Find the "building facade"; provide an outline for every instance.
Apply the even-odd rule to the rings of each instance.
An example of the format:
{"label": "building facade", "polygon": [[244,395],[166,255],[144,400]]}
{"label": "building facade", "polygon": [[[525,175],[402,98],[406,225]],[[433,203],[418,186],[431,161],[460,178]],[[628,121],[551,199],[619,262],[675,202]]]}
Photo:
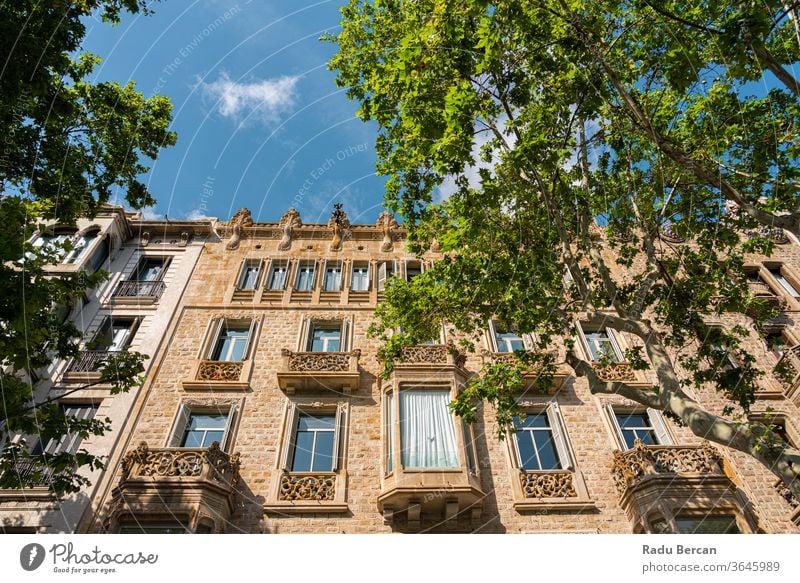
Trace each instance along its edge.
{"label": "building facade", "polygon": [[[568,366],[560,364],[548,395],[528,389],[519,399],[528,416],[516,420],[517,430],[500,441],[491,409],[483,409],[473,426],[450,414],[447,404],[486,361],[504,361],[531,340],[498,322],[488,322],[482,344],[475,353],[461,354],[445,330],[429,343],[405,350],[388,379],[381,378],[378,340],[366,334],[388,277],[412,278],[441,256],[434,250],[416,258],[404,249],[404,232],[387,212],[373,225],[352,225],[339,207],[326,224],[305,224],[292,208],[276,223],[254,222],[247,208],[216,228],[219,238],[207,240],[132,411],[130,430],[113,450],[109,473],[94,490],[81,532],[347,533],[436,532],[529,533],[546,532],[799,532],[797,503],[760,464],[748,456],[705,443],[657,412],[615,396],[592,396],[585,378],[577,378]],[[800,444],[799,379],[800,246],[779,234],[772,258],[749,257],[752,291],[779,304],[783,314],[770,323],[769,345],[753,337],[749,346],[766,373],[752,415],[775,425],[792,444]],[[635,339],[603,327],[602,322],[576,322],[576,348],[589,361],[612,361],[601,372],[606,378],[651,385],[654,378],[623,361],[623,352]],[[721,412],[726,402],[712,390],[698,389],[692,395],[713,411]],[[772,371],[781,362],[794,373],[780,380]],[[565,345],[553,345],[557,361],[565,362]],[[719,321],[721,327],[739,322],[733,317]],[[537,371],[525,374],[531,385]]]}
{"label": "building facade", "polygon": [[[186,221],[146,220],[138,213],[126,213],[122,207],[107,205],[92,219],[79,219],[74,226],[53,225],[34,236],[33,245],[55,245],[70,240],[72,249],[61,255],[60,263],[49,266],[46,272],[52,277],[83,270],[91,273],[101,268],[110,275],[100,286],[88,290],[70,306],[62,306],[63,318],[69,318],[84,335],[81,352],[76,359],[57,360],[44,370],[36,371],[34,393],[38,401],[61,395],[59,402],[66,414],[88,418],[109,418],[112,429],[103,435],[85,439],[73,434],[58,443],[41,443],[35,438],[27,438],[29,448],[49,454],[82,449],[107,460],[118,447],[128,428],[130,410],[138,395],[138,389],[113,395],[109,385],[97,384],[101,374],[96,371],[105,358],[117,351],[130,350],[146,354],[145,373],[149,370],[205,242],[214,237],[211,221]],[[57,496],[48,491],[47,476],[39,488],[0,491],[0,528],[7,532],[71,533],[76,531],[91,501],[112,476],[106,471],[85,469],[82,473],[92,484],[75,494]]]}

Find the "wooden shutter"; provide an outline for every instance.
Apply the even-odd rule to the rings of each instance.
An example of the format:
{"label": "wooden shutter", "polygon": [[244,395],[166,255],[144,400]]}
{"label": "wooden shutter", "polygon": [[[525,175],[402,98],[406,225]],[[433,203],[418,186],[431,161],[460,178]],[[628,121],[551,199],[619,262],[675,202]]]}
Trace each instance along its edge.
{"label": "wooden shutter", "polygon": [[584,354],[584,358],[587,358],[590,362],[593,361],[592,353],[585,336],[585,332],[580,321],[575,322],[575,327],[577,331],[579,342],[583,348]]}
{"label": "wooden shutter", "polygon": [[560,409],[557,403],[551,402],[546,410],[547,415],[553,436],[554,441],[561,465],[562,469],[573,470],[573,463],[567,445],[566,432],[562,422],[562,418]]}
{"label": "wooden shutter", "polygon": [[210,337],[208,337],[205,352],[200,358],[213,359],[213,354],[216,345],[220,337],[220,334],[225,321],[225,318],[219,318],[212,321],[210,328],[209,326]]}
{"label": "wooden shutter", "polygon": [[497,342],[497,338],[495,325],[493,320],[488,320],[489,342],[489,350],[496,353],[501,351]]}
{"label": "wooden shutter", "polygon": [[285,431],[279,465],[280,469],[288,472],[291,468],[291,453],[293,453],[293,443],[294,445],[298,413],[295,403],[287,401],[285,413]]}
{"label": "wooden shutter", "polygon": [[335,423],[335,427],[333,451],[332,471],[336,472],[339,468],[340,458],[343,454],[340,450],[344,438],[343,433],[345,431],[346,423],[346,414],[344,405],[340,403],[337,407]]}
{"label": "wooden shutter", "polygon": [[659,445],[672,445],[672,440],[668,431],[662,415],[659,411],[648,407],[647,411],[647,415],[656,435],[656,440]]}
{"label": "wooden shutter", "polygon": [[385,289],[387,277],[387,262],[380,262],[378,269],[378,276],[377,288],[380,292]]}
{"label": "wooden shutter", "polygon": [[610,405],[605,405],[605,409],[616,435],[617,435],[618,443],[622,451],[626,451],[628,448],[620,427],[616,417],[615,411],[612,405],[608,404]]}
{"label": "wooden shutter", "polygon": [[250,327],[248,333],[247,345],[243,353],[242,361],[252,357],[251,352],[253,352],[255,343],[254,344],[255,335],[259,320],[256,318],[251,319]]}
{"label": "wooden shutter", "polygon": [[238,414],[239,403],[233,403],[229,409],[227,421],[223,437],[223,441],[221,445],[221,449],[226,452],[230,453],[233,439],[233,432]]}
{"label": "wooden shutter", "polygon": [[350,351],[351,344],[349,340],[349,336],[350,328],[348,319],[343,319],[341,323],[341,333],[339,352],[346,352]]}
{"label": "wooden shutter", "polygon": [[181,404],[174,424],[170,436],[167,446],[170,447],[180,447],[183,437],[183,435],[189,422],[191,411],[187,405]]}

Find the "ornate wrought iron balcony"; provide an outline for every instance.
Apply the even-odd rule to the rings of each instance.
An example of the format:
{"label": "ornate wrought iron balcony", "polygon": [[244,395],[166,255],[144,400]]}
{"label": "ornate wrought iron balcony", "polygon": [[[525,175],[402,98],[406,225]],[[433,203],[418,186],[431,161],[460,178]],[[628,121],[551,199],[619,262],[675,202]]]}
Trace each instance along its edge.
{"label": "ornate wrought iron balcony", "polygon": [[72,361],[68,369],[68,373],[92,373],[97,371],[108,358],[115,354],[115,351],[99,350],[92,351],[81,351],[77,357]]}

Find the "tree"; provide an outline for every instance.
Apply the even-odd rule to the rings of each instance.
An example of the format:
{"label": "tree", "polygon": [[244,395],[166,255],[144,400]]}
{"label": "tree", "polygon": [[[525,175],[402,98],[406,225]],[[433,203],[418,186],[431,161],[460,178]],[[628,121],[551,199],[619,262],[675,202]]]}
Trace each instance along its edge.
{"label": "tree", "polygon": [[[139,176],[147,170],[140,158],[156,159],[161,147],[174,145],[177,136],[170,130],[171,104],[165,96],[144,97],[132,83],[94,82],[87,80],[100,59],[88,53],[79,53],[85,33],[83,19],[96,13],[112,24],[119,23],[122,11],[149,13],[145,0],[55,0],[48,2],[20,0],[0,4],[0,54],[5,56],[0,73],[0,223],[0,382],[3,400],[0,427],[0,488],[19,488],[47,482],[55,492],[76,491],[89,481],[77,473],[81,467],[102,468],[102,460],[82,449],[77,454],[35,455],[29,435],[46,443],[70,434],[101,435],[110,428],[108,419],[79,420],[66,415],[57,403],[58,394],[39,395],[35,389],[35,371],[55,360],[76,356],[80,330],[60,316],[58,306],[68,306],[108,275],[103,272],[50,276],[46,268],[72,249],[71,243],[35,246],[29,240],[45,223],[74,224],[77,217],[92,217],[117,188],[124,191],[127,202],[136,209],[155,203]],[[102,365],[100,382],[112,385],[112,394],[130,389],[141,382],[143,355],[122,352]]]}
{"label": "tree", "polygon": [[[472,422],[482,401],[494,405],[501,433],[517,411],[514,396],[521,383],[520,368],[534,365],[552,373],[554,362],[547,350],[555,336],[572,337],[574,320],[594,319],[637,338],[640,346],[624,355],[634,368],[652,368],[659,384],[646,388],[603,380],[596,366],[566,351],[576,375],[588,377],[592,392],[619,394],[664,413],[702,437],[749,454],[762,462],[800,497],[800,454],[764,425],[746,420],[761,372],[742,345],[747,326],[722,330],[706,322],[722,313],[737,313],[757,332],[774,311],[748,292],[743,265],[747,252],[771,253],[775,226],[798,234],[798,86],[788,70],[800,52],[796,14],[781,2],[678,2],[651,0],[625,2],[422,0],[416,2],[352,0],[343,10],[342,31],[331,39],[340,47],[330,64],[350,97],[361,102],[360,117],[378,122],[378,172],[388,176],[386,204],[403,217],[412,250],[421,254],[435,239],[445,258],[412,282],[393,281],[372,331],[385,341],[382,353],[390,368],[401,347],[431,338],[441,323],[472,337],[493,317],[538,338],[536,350],[520,355],[520,366],[488,365],[452,405],[455,412]],[[731,400],[721,415],[712,413],[687,394],[685,387],[712,386]],[[446,180],[454,192],[442,194]],[[738,366],[724,365],[729,354]]]}

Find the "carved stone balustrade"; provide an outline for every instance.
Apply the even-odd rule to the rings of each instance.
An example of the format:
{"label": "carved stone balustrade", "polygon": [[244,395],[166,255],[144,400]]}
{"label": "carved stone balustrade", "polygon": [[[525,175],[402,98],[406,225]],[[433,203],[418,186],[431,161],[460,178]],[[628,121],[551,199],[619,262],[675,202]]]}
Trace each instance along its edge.
{"label": "carved stone balustrade", "polygon": [[668,474],[675,475],[688,473],[693,474],[713,474],[724,475],[719,454],[713,447],[706,443],[701,446],[647,446],[637,439],[633,448],[625,452],[615,451],[614,456],[614,464],[612,472],[612,477],[619,492],[623,493],[629,488],[636,485],[650,476]]}
{"label": "carved stone balustrade", "polygon": [[293,501],[334,501],[336,498],[336,475],[333,473],[325,473],[321,474],[284,474],[281,478],[279,494],[278,499],[284,501],[292,500]]}
{"label": "carved stone balustrade", "polygon": [[[539,378],[542,374],[542,366],[526,366],[518,357],[515,353],[503,352],[505,353],[498,353],[481,350],[481,356],[484,363],[499,364],[514,366],[522,366],[523,381],[526,390],[533,388]],[[552,374],[552,378],[548,392],[552,393],[559,389],[571,373],[570,367],[563,363],[557,363]],[[555,360],[558,356],[553,352],[548,354]]]}
{"label": "carved stone balustrade", "polygon": [[773,370],[775,375],[780,381],[784,388],[786,397],[790,399],[795,399],[800,397],[800,345],[796,345],[790,348],[787,348]]}
{"label": "carved stone balustrade", "polygon": [[716,449],[707,443],[697,446],[647,446],[637,439],[633,448],[624,452],[616,451],[613,458],[612,479],[620,495],[619,503],[633,524],[635,532],[650,532],[650,517],[656,514],[678,514],[701,509],[713,508],[720,513],[739,515],[748,526],[747,530],[755,532],[756,526],[743,493],[739,492],[723,468],[722,458]]}
{"label": "carved stone balustrade", "polygon": [[402,348],[400,359],[395,364],[395,366],[414,365],[445,365],[463,367],[466,361],[466,356],[462,353],[457,351],[453,345],[439,344],[423,344],[421,345],[411,346]]}
{"label": "carved stone balustrade", "polygon": [[239,382],[240,380],[243,366],[243,362],[214,361],[206,360],[201,362],[198,368],[197,379],[199,380],[220,381]]}
{"label": "carved stone balustrade", "polygon": [[358,390],[360,382],[360,375],[358,363],[362,351],[356,350],[349,352],[294,352],[282,349],[283,365],[277,373],[278,386],[288,394],[293,394],[299,390],[317,390],[326,389],[349,394]]}
{"label": "carved stone balustrade", "polygon": [[127,453],[122,460],[120,481],[112,494],[111,530],[120,521],[166,519],[181,518],[194,531],[200,523],[212,525],[213,532],[224,532],[225,525],[232,512],[239,483],[239,453],[230,454],[221,450],[217,441],[207,448],[149,448],[146,442],[142,442],[137,448]]}
{"label": "carved stone balustrade", "polygon": [[526,498],[576,498],[578,495],[573,483],[573,473],[568,471],[533,472],[529,471],[522,471],[520,474],[520,480],[523,493]]}
{"label": "carved stone balustrade", "polygon": [[629,362],[615,362],[602,366],[596,363],[594,366],[595,372],[600,380],[608,382],[634,382],[639,380],[636,369],[635,371]]}

